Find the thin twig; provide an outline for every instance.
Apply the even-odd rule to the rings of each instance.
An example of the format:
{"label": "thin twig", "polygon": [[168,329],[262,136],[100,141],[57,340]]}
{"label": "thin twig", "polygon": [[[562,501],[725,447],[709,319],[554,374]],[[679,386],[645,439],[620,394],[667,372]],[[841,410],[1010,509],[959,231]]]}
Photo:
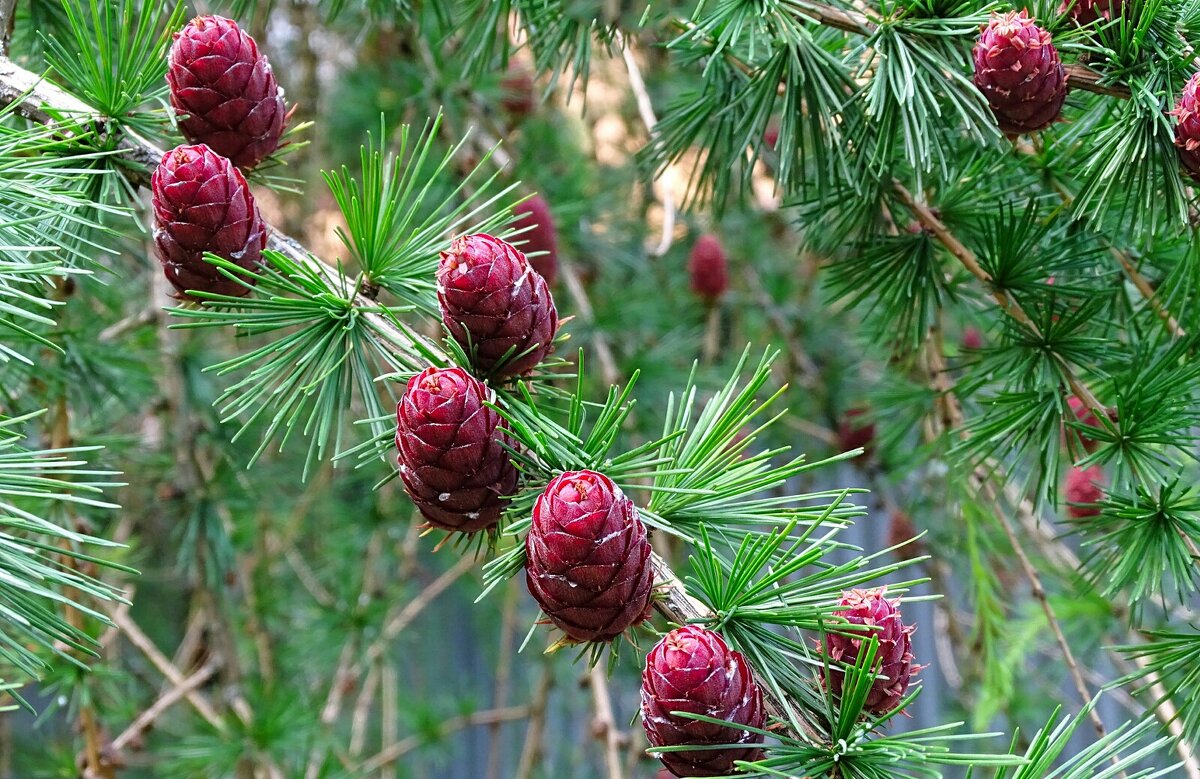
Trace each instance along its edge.
{"label": "thin twig", "polygon": [[[437,729],[437,736],[442,737],[464,728],[500,722],[520,720],[529,716],[530,706],[516,706],[499,709],[491,709],[451,718],[440,724]],[[355,773],[366,775],[394,762],[428,741],[430,736],[424,734],[410,736],[362,763]]]}
{"label": "thin twig", "polygon": [[[595,325],[595,314],[588,295],[572,263],[561,260],[559,269],[561,276],[572,299],[580,319],[588,325]],[[608,385],[616,385],[621,378],[615,359],[603,332],[596,330],[592,334],[592,340],[600,366],[602,380]]]}
{"label": "thin twig", "polygon": [[126,747],[132,741],[140,736],[156,722],[158,718],[177,702],[196,690],[213,676],[219,668],[219,663],[211,661],[180,682],[170,687],[148,708],[141,712],[111,743],[112,751],[118,752]]}
{"label": "thin twig", "polygon": [[592,666],[589,673],[589,681],[594,703],[596,734],[604,743],[605,761],[608,779],[623,779],[622,762],[620,756],[620,744],[621,734],[614,719],[610,693],[608,687],[608,680],[600,663]]}
{"label": "thin twig", "polygon": [[[1005,291],[995,287],[992,277],[983,269],[974,253],[954,235],[931,209],[916,199],[900,181],[893,179],[893,190],[902,202],[913,214],[925,229],[929,230],[962,265],[991,291],[992,296],[1003,311],[1030,330],[1036,336],[1041,336],[1040,330],[1015,299]],[[1053,358],[1058,364],[1062,376],[1070,390],[1101,423],[1111,427],[1113,423],[1110,418],[1107,409],[1060,355],[1053,353]],[[1200,564],[1200,548],[1187,533],[1181,531],[1180,535],[1194,562]]]}
{"label": "thin twig", "polygon": [[541,760],[547,703],[550,690],[554,681],[551,666],[545,662],[529,707],[529,720],[520,758],[514,779],[528,779]]}
{"label": "thin twig", "polygon": [[[516,632],[518,609],[517,588],[510,583],[504,590],[505,596],[502,612],[497,664],[497,668],[492,705],[498,709],[507,705],[511,680],[513,645]],[[500,765],[502,757],[501,722],[494,722],[489,727],[489,744],[486,779],[499,779]]]}
{"label": "thin twig", "polygon": [[[634,96],[640,118],[651,138],[657,123],[657,118],[630,41],[619,33],[616,43],[620,48],[628,75],[630,88]],[[668,252],[672,245],[677,213],[677,205],[669,184],[663,183],[661,175],[658,179],[659,188],[655,195],[663,209],[663,222],[661,236],[657,245],[649,251],[650,257],[662,257]]]}
{"label": "thin twig", "polygon": [[[992,479],[992,473],[981,466],[974,469],[971,477],[973,486],[987,499],[993,514],[1001,525],[1030,586],[1033,597],[1038,601],[1066,663],[1070,675],[1084,707],[1090,706],[1093,697],[1081,673],[1073,651],[1066,639],[1038,572],[1025,551],[1001,502]],[[944,427],[947,431],[954,430],[961,437],[967,437],[962,410],[949,379],[949,375],[941,349],[940,331],[935,330],[927,344],[926,356],[933,386],[939,393],[938,402]],[[1094,707],[1089,707],[1087,713],[1099,737],[1103,738],[1106,733],[1105,727]]]}
{"label": "thin twig", "polygon": [[[110,613],[110,618],[121,629],[122,633],[174,687],[186,687],[187,678],[153,643],[145,634],[137,623],[126,613],[115,610]],[[224,734],[228,732],[228,726],[207,700],[195,689],[187,689],[183,694],[185,698],[204,719],[219,732]]]}
{"label": "thin twig", "polygon": [[364,654],[363,663],[374,663],[384,652],[392,641],[429,605],[455,582],[475,566],[476,561],[471,555],[465,555],[428,585],[419,594],[406,604],[401,611],[387,621],[379,636],[367,649]]}

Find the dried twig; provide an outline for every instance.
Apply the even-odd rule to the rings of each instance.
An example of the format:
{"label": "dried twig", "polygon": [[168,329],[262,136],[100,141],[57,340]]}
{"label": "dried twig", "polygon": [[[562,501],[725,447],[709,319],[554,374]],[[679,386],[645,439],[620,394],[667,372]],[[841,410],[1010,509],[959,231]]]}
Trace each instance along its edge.
{"label": "dried twig", "polygon": [[207,700],[194,688],[188,689],[187,678],[153,643],[145,634],[137,623],[126,613],[115,610],[109,616],[126,637],[174,687],[184,688],[183,696],[210,725],[220,733],[228,733],[228,726]]}
{"label": "dried twig", "polygon": [[179,683],[169,687],[151,706],[140,713],[110,744],[113,751],[119,752],[150,728],[165,711],[209,680],[219,668],[219,663],[211,661]]}
{"label": "dried twig", "polygon": [[605,762],[608,779],[624,779],[620,751],[621,732],[615,723],[607,678],[601,664],[596,664],[589,671],[589,681],[594,703],[596,734],[604,743]]}
{"label": "dried twig", "polygon": [[[620,48],[629,78],[629,86],[634,95],[640,119],[652,138],[657,121],[656,115],[630,41],[618,33],[617,44]],[[659,187],[656,191],[656,196],[663,209],[663,222],[661,236],[658,244],[648,252],[653,257],[660,257],[666,254],[672,245],[677,213],[677,206],[670,184],[662,181],[661,175],[658,180]]]}
{"label": "dried twig", "polygon": [[[523,719],[530,715],[530,706],[517,706],[500,709],[491,709],[451,718],[438,725],[437,733],[440,737],[468,727]],[[413,735],[399,742],[359,765],[356,773],[364,775],[390,764],[427,742],[428,735]]]}
{"label": "dried twig", "polygon": [[520,758],[514,779],[528,779],[541,759],[546,710],[550,690],[553,685],[553,673],[549,664],[544,664],[529,707],[529,720]]}

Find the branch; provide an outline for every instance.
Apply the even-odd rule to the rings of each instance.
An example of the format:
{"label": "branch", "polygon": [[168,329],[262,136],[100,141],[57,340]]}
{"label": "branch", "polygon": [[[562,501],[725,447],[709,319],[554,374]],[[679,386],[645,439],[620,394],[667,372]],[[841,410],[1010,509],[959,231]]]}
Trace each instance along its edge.
{"label": "branch", "polygon": [[[454,717],[443,722],[437,729],[437,737],[442,737],[467,727],[520,720],[530,716],[531,706],[516,706],[506,708],[485,710],[466,715]],[[357,774],[365,776],[392,763],[428,741],[429,737],[424,734],[408,737],[364,762],[358,769]]]}
{"label": "branch", "polygon": [[11,40],[14,30],[17,0],[0,0],[0,56],[7,56]]}
{"label": "branch", "polygon": [[[816,2],[801,2],[796,4],[796,15],[821,25],[864,36],[871,36],[879,26],[864,15],[853,11],[846,11]],[[1076,89],[1123,99],[1129,99],[1132,93],[1127,85],[1120,83],[1105,84],[1103,75],[1079,63],[1064,64],[1069,86]]]}
{"label": "branch", "polygon": [[118,752],[151,727],[163,713],[177,702],[196,690],[213,676],[219,668],[218,662],[209,662],[180,683],[172,686],[149,707],[136,717],[134,721],[111,742],[112,749]]}

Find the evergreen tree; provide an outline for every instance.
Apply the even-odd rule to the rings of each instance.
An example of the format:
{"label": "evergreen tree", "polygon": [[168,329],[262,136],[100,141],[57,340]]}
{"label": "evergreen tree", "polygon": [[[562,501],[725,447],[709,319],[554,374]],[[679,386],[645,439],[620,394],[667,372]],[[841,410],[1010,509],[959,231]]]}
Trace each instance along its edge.
{"label": "evergreen tree", "polygon": [[[662,2],[238,0],[186,7],[134,0],[0,0],[0,372],[0,709],[0,776],[423,776],[436,769],[504,776],[724,775],[795,776],[1200,777],[1200,638],[1194,626],[1200,515],[1195,487],[1200,267],[1191,182],[1200,177],[1196,0],[1034,0],[1024,5],[940,0]],[[906,723],[927,678],[956,679],[934,722]],[[597,737],[557,746],[546,734],[559,702]],[[465,644],[499,645],[479,680],[460,666]],[[459,733],[487,727],[486,754],[469,761]],[[850,540],[885,521],[889,542],[866,550]],[[914,653],[914,630],[938,636],[937,657]],[[312,220],[332,213],[332,242]]]}

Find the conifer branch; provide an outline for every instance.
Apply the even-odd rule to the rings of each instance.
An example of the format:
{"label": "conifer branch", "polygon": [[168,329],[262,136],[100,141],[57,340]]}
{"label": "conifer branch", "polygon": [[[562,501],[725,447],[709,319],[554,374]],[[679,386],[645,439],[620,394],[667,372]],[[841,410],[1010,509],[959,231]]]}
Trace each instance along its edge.
{"label": "conifer branch", "polygon": [[[794,4],[797,16],[824,26],[862,36],[869,36],[874,33],[877,25],[866,16],[855,11],[843,10],[821,3],[801,0]],[[1103,76],[1085,65],[1078,63],[1063,64],[1067,74],[1068,85],[1072,88],[1127,100],[1132,96],[1128,86],[1120,83],[1106,84]]]}
{"label": "conifer branch", "polygon": [[[44,83],[35,75],[5,58],[0,58],[0,105],[19,100],[17,111],[33,121],[49,122],[52,116],[46,111],[73,111],[96,117],[96,112],[58,88]],[[712,621],[714,617],[686,592],[683,584],[666,563],[656,555],[652,557],[657,587],[662,596],[655,604],[656,609],[672,622],[679,624],[701,621]],[[299,266],[316,271],[335,287],[342,282],[337,270],[318,260],[295,239],[273,228],[269,228],[268,248],[282,254]],[[162,157],[163,151],[150,142],[127,132],[121,143],[121,152],[134,166],[125,173],[132,184],[145,186],[149,180],[148,170]],[[378,304],[361,294],[355,294],[353,306],[369,310],[362,315],[373,323],[375,331],[382,334],[383,347],[390,350],[406,351],[412,348],[412,339],[384,316],[368,312]],[[768,713],[786,722],[785,707],[775,699],[767,685],[761,685],[768,700]],[[329,711],[336,711],[340,675],[338,675],[322,716],[323,721],[330,722]],[[160,668],[172,683],[178,685],[183,683],[183,676],[159,655],[162,662]],[[208,709],[201,712],[218,730],[225,725],[213,710]],[[192,693],[187,699],[199,708],[207,705]],[[146,639],[142,644],[143,652],[153,648]],[[809,733],[810,738],[817,738],[816,733]]]}

